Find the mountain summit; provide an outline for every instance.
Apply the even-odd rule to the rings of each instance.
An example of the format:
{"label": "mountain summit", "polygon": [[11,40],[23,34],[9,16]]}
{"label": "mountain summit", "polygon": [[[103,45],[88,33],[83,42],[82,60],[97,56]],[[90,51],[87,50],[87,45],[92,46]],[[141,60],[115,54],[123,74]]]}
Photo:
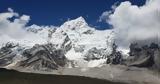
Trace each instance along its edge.
{"label": "mountain summit", "polygon": [[88,26],[88,25],[84,18],[82,16],[80,17],[76,18],[78,19],[70,20],[64,23],[61,27],[62,28],[66,27],[69,28],[73,29],[74,28],[80,28]]}

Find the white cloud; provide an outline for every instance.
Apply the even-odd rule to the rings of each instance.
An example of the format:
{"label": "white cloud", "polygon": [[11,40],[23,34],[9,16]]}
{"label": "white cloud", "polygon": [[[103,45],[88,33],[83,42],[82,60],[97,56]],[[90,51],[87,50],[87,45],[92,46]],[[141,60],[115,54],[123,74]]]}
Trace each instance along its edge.
{"label": "white cloud", "polygon": [[10,12],[14,12],[15,11],[11,8],[8,8],[9,13]]}
{"label": "white cloud", "polygon": [[102,21],[108,22],[109,17],[112,13],[112,11],[105,11],[107,12],[103,12],[101,16],[99,18],[98,22],[104,22]]}
{"label": "white cloud", "polygon": [[[109,19],[106,19],[113,27],[115,31],[116,32],[115,37],[117,44],[121,47],[128,47],[131,42],[137,41],[141,41],[145,43],[155,40],[158,40],[153,38],[160,38],[160,10],[159,3],[160,5],[160,0],[147,0],[145,5],[139,7],[135,5],[133,5],[128,1],[123,2],[118,6],[115,9],[114,13],[109,15],[106,13],[106,16],[110,16],[109,17]],[[104,16],[105,16],[105,15],[101,14]],[[144,40],[148,40],[146,41]]]}
{"label": "white cloud", "polygon": [[[0,46],[1,46],[6,43],[9,42],[13,42],[25,44],[29,46],[33,46],[35,44],[39,44],[45,42],[44,39],[40,38],[41,37],[33,33],[29,32],[26,31],[26,27],[27,29],[26,25],[29,21],[30,20],[30,16],[26,15],[19,16],[19,14],[14,12],[14,10],[10,8],[8,8],[8,12],[0,13]],[[11,19],[12,17],[13,21],[8,20]],[[39,27],[41,26],[36,26]]]}
{"label": "white cloud", "polygon": [[109,18],[109,17],[114,11],[117,7],[118,6],[118,2],[114,3],[116,4],[113,4],[111,8],[113,10],[103,12],[101,16],[99,18],[98,22],[104,22],[102,21],[108,22]]}
{"label": "white cloud", "polygon": [[[19,18],[17,13],[14,13],[12,9],[10,8],[8,9],[9,11],[10,12],[0,13],[0,35],[6,35],[13,38],[19,38],[24,36],[25,35],[25,31],[21,28],[25,27],[26,24],[29,20],[29,16],[24,15],[20,17]],[[17,17],[12,23],[9,19],[10,18],[15,17],[13,16]]]}
{"label": "white cloud", "polygon": [[24,15],[23,14],[20,18],[20,20],[22,20],[28,22],[30,20],[30,16]]}

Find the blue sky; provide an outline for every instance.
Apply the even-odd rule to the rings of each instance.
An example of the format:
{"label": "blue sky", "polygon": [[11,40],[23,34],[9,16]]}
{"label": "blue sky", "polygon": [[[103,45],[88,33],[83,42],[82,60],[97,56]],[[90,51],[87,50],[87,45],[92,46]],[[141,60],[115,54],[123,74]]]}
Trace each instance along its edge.
{"label": "blue sky", "polygon": [[125,1],[130,1],[132,4],[140,6],[144,4],[145,2],[145,0],[0,0],[0,12],[8,11],[7,10],[7,8],[11,8],[15,10],[14,11],[19,13],[20,14],[25,14],[30,16],[31,18],[29,25],[33,24],[42,25],[53,25],[58,26],[68,20],[68,18],[72,19],[76,18],[80,16],[83,16],[86,20],[89,25],[96,26],[98,30],[99,29],[104,29],[109,27],[107,23],[103,22],[97,22],[97,21],[103,12],[111,10],[111,6],[115,3],[119,3]]}

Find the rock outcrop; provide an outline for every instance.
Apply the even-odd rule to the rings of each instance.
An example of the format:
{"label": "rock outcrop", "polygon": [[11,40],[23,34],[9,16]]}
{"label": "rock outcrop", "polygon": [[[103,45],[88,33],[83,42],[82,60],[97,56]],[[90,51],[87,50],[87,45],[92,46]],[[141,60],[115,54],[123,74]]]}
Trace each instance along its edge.
{"label": "rock outcrop", "polygon": [[123,57],[122,56],[121,52],[117,50],[117,45],[114,43],[113,42],[112,48],[112,52],[107,58],[107,64],[111,63],[112,64],[122,64]]}

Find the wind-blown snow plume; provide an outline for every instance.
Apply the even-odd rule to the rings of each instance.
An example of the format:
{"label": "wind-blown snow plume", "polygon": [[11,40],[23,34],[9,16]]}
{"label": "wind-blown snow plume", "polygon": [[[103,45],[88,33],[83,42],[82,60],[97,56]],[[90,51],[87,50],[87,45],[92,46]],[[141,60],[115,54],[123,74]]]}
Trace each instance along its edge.
{"label": "wind-blown snow plume", "polygon": [[[117,44],[121,47],[127,48],[130,43],[135,42],[140,42],[144,43],[151,42],[158,42],[158,38],[160,38],[160,10],[159,3],[160,5],[160,0],[147,0],[145,4],[142,6],[138,7],[137,5],[133,5],[128,1],[123,2],[118,6],[117,6],[112,14],[108,15],[106,15],[110,18],[105,20],[110,23],[113,27],[115,31],[115,39]],[[106,16],[104,12],[101,17]],[[107,12],[106,14],[108,14]]]}

